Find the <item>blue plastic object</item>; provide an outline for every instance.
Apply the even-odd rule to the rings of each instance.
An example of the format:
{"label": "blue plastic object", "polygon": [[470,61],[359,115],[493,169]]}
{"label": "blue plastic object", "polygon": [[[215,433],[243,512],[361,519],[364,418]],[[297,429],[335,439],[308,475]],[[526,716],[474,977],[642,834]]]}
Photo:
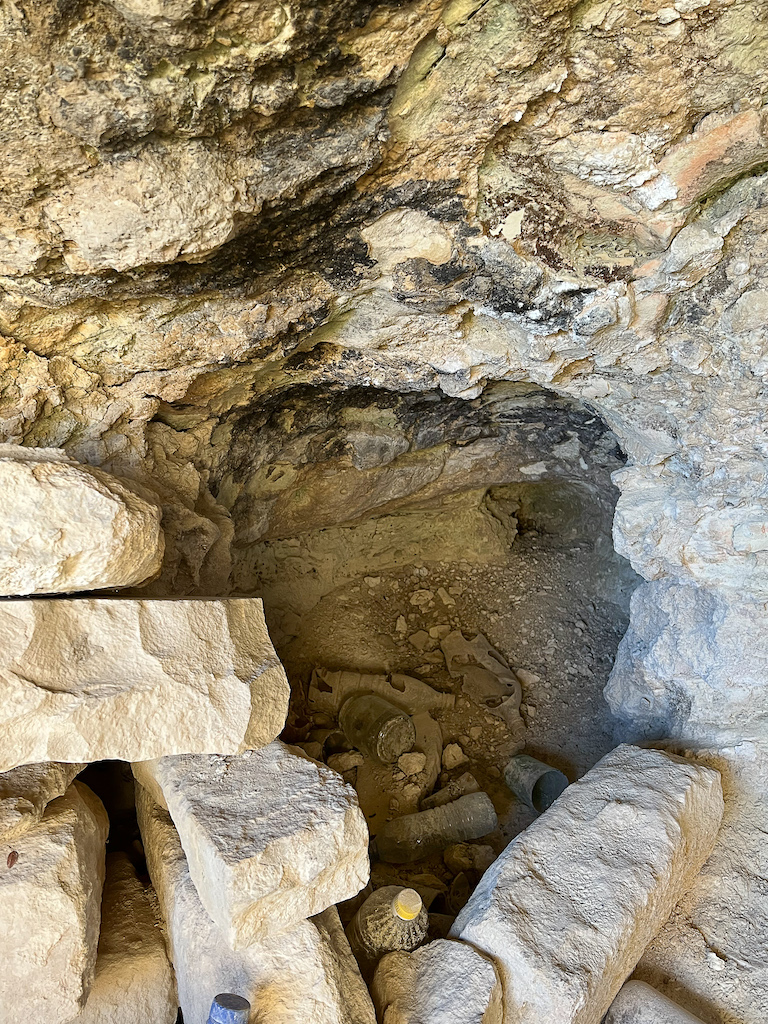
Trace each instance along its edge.
{"label": "blue plastic object", "polygon": [[208,1018],[208,1024],[248,1024],[251,1008],[249,1001],[238,995],[230,993],[221,993],[214,998]]}

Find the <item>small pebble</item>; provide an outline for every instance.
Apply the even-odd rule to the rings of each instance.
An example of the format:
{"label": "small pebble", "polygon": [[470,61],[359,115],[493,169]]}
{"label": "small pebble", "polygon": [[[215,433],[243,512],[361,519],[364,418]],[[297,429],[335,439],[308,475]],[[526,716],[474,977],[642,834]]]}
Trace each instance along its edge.
{"label": "small pebble", "polygon": [[381,577],[375,577],[367,576],[363,578],[368,587],[373,587],[378,586],[381,582]]}
{"label": "small pebble", "polygon": [[447,606],[455,606],[455,601],[443,587],[439,587],[437,592],[443,604]]}
{"label": "small pebble", "polygon": [[398,760],[398,768],[407,776],[413,776],[418,774],[425,768],[427,759],[425,753],[415,751],[414,752],[406,753],[400,756]]}
{"label": "small pebble", "polygon": [[482,727],[476,726],[470,729],[470,737],[474,740],[478,740],[482,737],[483,733]]}
{"label": "small pebble", "polygon": [[408,642],[415,648],[420,651],[425,651],[433,646],[432,641],[428,633],[423,630],[419,630],[408,637]]}
{"label": "small pebble", "polygon": [[343,773],[364,764],[364,756],[358,751],[350,751],[348,752],[334,754],[329,757],[327,761],[328,766],[339,773]]}
{"label": "small pebble", "polygon": [[400,615],[397,620],[395,628],[396,632],[401,634],[405,634],[408,628],[406,620],[404,616]]}
{"label": "small pebble", "polygon": [[442,639],[452,631],[452,627],[447,624],[443,624],[429,628],[429,636],[434,639]]}
{"label": "small pebble", "polygon": [[469,761],[460,745],[456,743],[452,743],[447,745],[443,751],[442,758],[442,764],[444,769],[449,771]]}

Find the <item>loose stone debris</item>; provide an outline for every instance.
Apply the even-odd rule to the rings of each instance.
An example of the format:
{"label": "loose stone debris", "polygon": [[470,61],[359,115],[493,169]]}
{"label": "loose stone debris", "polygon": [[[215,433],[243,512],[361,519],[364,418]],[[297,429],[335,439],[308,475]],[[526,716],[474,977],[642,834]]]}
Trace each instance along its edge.
{"label": "loose stone debris", "polygon": [[164,538],[160,523],[162,513],[157,496],[145,488],[116,478],[97,468],[76,463],[59,448],[23,448],[17,445],[0,444],[0,494],[6,496],[0,505],[0,596],[61,593],[141,585],[159,574],[163,560]]}
{"label": "loose stone debris", "polygon": [[0,682],[6,697],[0,705],[0,771],[28,763],[51,761],[89,762],[107,759],[138,761],[174,753],[205,752],[233,753],[271,743],[284,725],[290,688],[265,626],[261,602],[256,599],[154,601],[150,600],[66,599],[10,600],[0,603]]}

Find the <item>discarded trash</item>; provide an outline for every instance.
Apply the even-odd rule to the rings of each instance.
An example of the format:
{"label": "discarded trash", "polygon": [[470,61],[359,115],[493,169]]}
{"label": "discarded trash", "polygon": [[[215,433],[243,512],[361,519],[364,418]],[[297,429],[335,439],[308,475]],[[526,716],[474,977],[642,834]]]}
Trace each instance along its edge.
{"label": "discarded trash", "polygon": [[390,863],[408,863],[422,859],[442,851],[448,845],[470,839],[476,839],[486,835],[497,827],[497,818],[491,799],[484,793],[474,793],[460,798],[443,806],[396,818],[379,830],[372,845],[373,851],[381,860]]}
{"label": "discarded trash", "polygon": [[625,984],[616,997],[609,1010],[605,1019],[606,1024],[632,1024],[638,1020],[649,1024],[704,1024],[701,1020],[644,982],[636,980],[631,980]]}
{"label": "discarded trash", "polygon": [[455,701],[454,695],[441,693],[421,680],[402,674],[394,674],[390,677],[383,675],[368,674],[351,671],[332,671],[318,666],[313,672],[309,690],[309,708],[316,713],[324,712],[335,716],[348,698],[365,694],[377,694],[409,714],[453,708]]}
{"label": "discarded trash", "polygon": [[517,755],[511,759],[504,770],[504,779],[510,790],[536,812],[541,813],[551,806],[569,785],[567,777],[560,771],[527,755]]}
{"label": "discarded trash", "polygon": [[345,736],[362,753],[383,763],[393,763],[403,754],[411,751],[416,740],[415,728],[409,716],[383,698],[372,694],[350,697],[344,704],[339,714],[339,724]]}
{"label": "discarded trash", "polygon": [[215,997],[211,1006],[208,1019],[208,1024],[248,1024],[251,1009],[251,1005],[248,1000],[238,995],[230,993],[221,993]]}
{"label": "discarded trash", "polygon": [[522,693],[518,678],[500,654],[491,646],[483,635],[479,634],[469,642],[458,629],[443,638],[441,645],[450,676],[462,678],[462,692],[476,703],[486,707],[489,712],[502,719],[513,732],[522,729],[519,710]]}
{"label": "discarded trash", "polygon": [[417,948],[425,938],[429,927],[429,915],[419,894],[413,889],[396,886],[384,886],[373,893],[358,911],[345,931],[364,977],[370,978],[379,959],[386,953],[398,950],[409,952]]}
{"label": "discarded trash", "polygon": [[465,772],[459,777],[448,782],[446,786],[422,800],[421,808],[425,810],[444,805],[453,801],[465,795],[478,792],[480,787],[473,775],[469,772]]}

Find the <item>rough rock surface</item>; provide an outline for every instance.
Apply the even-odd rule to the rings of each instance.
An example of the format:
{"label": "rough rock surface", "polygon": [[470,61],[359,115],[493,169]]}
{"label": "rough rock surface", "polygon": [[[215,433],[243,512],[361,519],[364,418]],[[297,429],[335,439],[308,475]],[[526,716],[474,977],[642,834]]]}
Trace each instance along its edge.
{"label": "rough rock surface", "polygon": [[49,803],[64,794],[72,781],[84,768],[86,764],[46,762],[41,764],[26,764],[0,774],[0,838],[4,841],[14,837],[39,821]]}
{"label": "rough rock surface", "polygon": [[175,982],[162,933],[150,898],[126,855],[112,854],[107,857],[105,882],[102,902],[101,925],[94,979],[85,1007],[70,1024],[175,1024],[178,1010]]}
{"label": "rough rock surface", "polygon": [[261,749],[233,756],[201,755],[167,757],[135,767],[136,779],[156,796],[159,792],[177,830],[201,902],[233,950],[242,948],[291,927],[336,903],[354,897],[369,881],[368,830],[354,790],[334,770],[305,756],[302,752],[277,741]]}
{"label": "rough rock surface", "polygon": [[676,904],[690,886],[712,850],[723,813],[721,782],[717,772],[658,751],[624,745],[617,748],[563,794],[552,808],[512,842],[488,870],[450,932],[495,959],[504,989],[504,1021],[510,1024],[598,1024],[620,988]]}
{"label": "rough rock surface", "polygon": [[375,1013],[334,908],[291,929],[241,951],[232,950],[201,904],[176,831],[169,816],[141,786],[137,786],[137,808],[149,869],[159,898],[177,981],[179,1001],[186,1024],[206,1024],[212,994],[223,991],[238,992],[250,1000],[255,1018],[259,1016],[273,1024],[375,1024]]}
{"label": "rough rock surface", "polygon": [[85,1001],[93,979],[99,935],[100,911],[108,821],[102,804],[88,788],[75,781],[64,795],[49,805],[42,819],[10,842],[4,839],[0,844],[0,906],[3,917],[0,932],[0,1002],[3,1024],[26,1024],[36,1020],[64,1024],[77,1015]]}
{"label": "rough rock surface", "polygon": [[0,536],[0,596],[69,592],[133,586],[145,583],[161,571],[165,539],[160,524],[161,508],[146,492],[139,494],[131,485],[91,466],[78,465],[58,449],[27,449],[3,443],[0,447],[0,489],[4,495]]}
{"label": "rough rock surface", "polygon": [[107,759],[142,760],[163,754],[219,750],[235,752],[269,743],[282,729],[287,708],[288,684],[266,631],[261,602],[256,599],[165,601],[114,599],[42,599],[33,601],[5,601],[0,606],[0,678],[5,695],[0,712],[0,767],[7,770],[20,764],[50,760],[78,762]]}
{"label": "rough rock surface", "polygon": [[493,963],[467,944],[444,939],[439,939],[410,953],[395,952],[387,954],[379,963],[372,983],[372,993],[380,1024],[465,1024],[499,1024],[502,1020],[502,991]]}

